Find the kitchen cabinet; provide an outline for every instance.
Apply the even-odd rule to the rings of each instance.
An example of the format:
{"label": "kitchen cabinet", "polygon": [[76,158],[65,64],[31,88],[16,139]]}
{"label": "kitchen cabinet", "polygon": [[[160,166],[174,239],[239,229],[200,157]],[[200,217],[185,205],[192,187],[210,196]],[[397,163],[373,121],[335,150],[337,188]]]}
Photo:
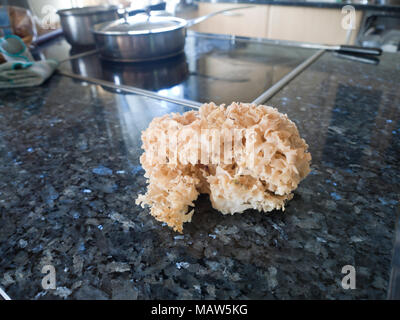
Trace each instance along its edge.
{"label": "kitchen cabinet", "polygon": [[[255,37],[267,37],[268,23],[268,19],[267,19],[270,8],[270,6],[257,5],[252,8],[224,13],[211,18],[193,27],[194,30],[207,33],[232,34],[240,36]],[[198,16],[205,15],[220,10],[236,7],[245,6],[242,4],[223,4],[199,3],[198,12]]]}
{"label": "kitchen cabinet", "polygon": [[[285,40],[307,42],[331,44],[343,44],[347,42],[348,32],[342,26],[342,20],[346,15],[337,8],[318,8],[290,6],[266,5],[254,5],[254,8],[245,9],[226,13],[212,18],[194,27],[195,31],[210,33],[228,34],[249,37],[256,37]],[[199,16],[227,8],[244,6],[243,4],[221,3],[204,3],[200,2],[198,5],[198,14]],[[351,33],[349,37],[349,43],[354,44],[362,19],[363,11],[355,10],[355,28]]]}

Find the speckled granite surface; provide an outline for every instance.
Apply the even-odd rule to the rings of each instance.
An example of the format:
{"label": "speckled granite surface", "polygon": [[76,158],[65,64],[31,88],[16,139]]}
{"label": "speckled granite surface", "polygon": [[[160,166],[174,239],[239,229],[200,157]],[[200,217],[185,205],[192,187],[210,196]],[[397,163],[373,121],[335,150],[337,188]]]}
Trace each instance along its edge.
{"label": "speckled granite surface", "polygon": [[[336,58],[327,53],[268,103],[276,106],[298,124],[300,132],[310,145],[313,158],[313,171],[297,190],[285,213],[277,212],[266,214],[250,211],[240,215],[224,216],[212,209],[206,196],[198,200],[192,224],[186,224],[184,236],[175,233],[149,216],[148,211],[133,204],[137,194],[145,191],[145,181],[138,159],[140,152],[140,133],[154,117],[171,111],[184,112],[182,107],[137,96],[111,93],[98,86],[82,84],[57,75],[40,88],[0,91],[0,285],[13,299],[220,299],[363,298],[385,298],[388,285],[400,178],[399,156],[400,132],[399,100],[400,94],[398,90],[400,57],[386,54],[379,66],[357,64]],[[342,266],[355,265],[357,275],[356,290],[345,290],[341,288]],[[57,290],[44,290],[41,286],[43,265],[55,265]]]}

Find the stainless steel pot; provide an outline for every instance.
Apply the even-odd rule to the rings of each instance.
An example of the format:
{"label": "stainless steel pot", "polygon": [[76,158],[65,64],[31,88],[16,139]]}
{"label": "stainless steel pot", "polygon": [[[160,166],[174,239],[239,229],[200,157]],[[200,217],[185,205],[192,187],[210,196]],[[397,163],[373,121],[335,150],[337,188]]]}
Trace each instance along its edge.
{"label": "stainless steel pot", "polygon": [[118,6],[93,6],[60,10],[56,13],[60,16],[60,21],[65,37],[70,44],[75,46],[95,46],[95,40],[93,35],[90,31],[93,25],[96,24],[107,21],[113,21],[119,18],[118,11]]}
{"label": "stainless steel pot", "polygon": [[114,61],[128,62],[147,61],[171,57],[183,52],[185,43],[186,28],[190,27],[214,16],[229,11],[248,8],[252,6],[244,6],[246,7],[233,8],[219,11],[191,20],[186,20],[176,17],[168,16],[140,14],[132,17],[127,17],[116,21],[100,23],[93,26],[92,31],[94,35],[96,46],[99,51],[100,55],[103,59]]}

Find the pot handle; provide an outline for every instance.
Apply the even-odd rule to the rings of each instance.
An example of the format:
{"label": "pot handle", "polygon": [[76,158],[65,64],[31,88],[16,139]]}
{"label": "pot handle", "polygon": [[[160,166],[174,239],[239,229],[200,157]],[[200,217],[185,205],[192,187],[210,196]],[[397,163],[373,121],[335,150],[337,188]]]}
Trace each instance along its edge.
{"label": "pot handle", "polygon": [[189,20],[187,20],[187,22],[186,27],[190,27],[206,20],[216,15],[222,14],[223,13],[241,9],[245,9],[255,7],[253,6],[241,6],[243,7],[238,7],[230,8],[214,12],[206,15]]}
{"label": "pot handle", "polygon": [[133,16],[137,14],[144,13],[150,14],[149,13],[149,12],[154,11],[164,11],[166,7],[166,2],[162,2],[160,3],[155,5],[151,5],[146,7],[142,9],[129,10],[129,8],[124,8],[126,9],[119,10],[118,14],[120,18],[125,18],[126,20],[128,16]]}

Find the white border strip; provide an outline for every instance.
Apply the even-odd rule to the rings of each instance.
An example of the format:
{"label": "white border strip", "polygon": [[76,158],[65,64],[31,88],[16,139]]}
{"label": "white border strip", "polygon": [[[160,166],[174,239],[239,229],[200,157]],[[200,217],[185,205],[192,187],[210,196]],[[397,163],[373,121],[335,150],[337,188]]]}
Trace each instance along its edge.
{"label": "white border strip", "polygon": [[6,300],[11,300],[11,299],[4,291],[0,286],[0,295]]}

